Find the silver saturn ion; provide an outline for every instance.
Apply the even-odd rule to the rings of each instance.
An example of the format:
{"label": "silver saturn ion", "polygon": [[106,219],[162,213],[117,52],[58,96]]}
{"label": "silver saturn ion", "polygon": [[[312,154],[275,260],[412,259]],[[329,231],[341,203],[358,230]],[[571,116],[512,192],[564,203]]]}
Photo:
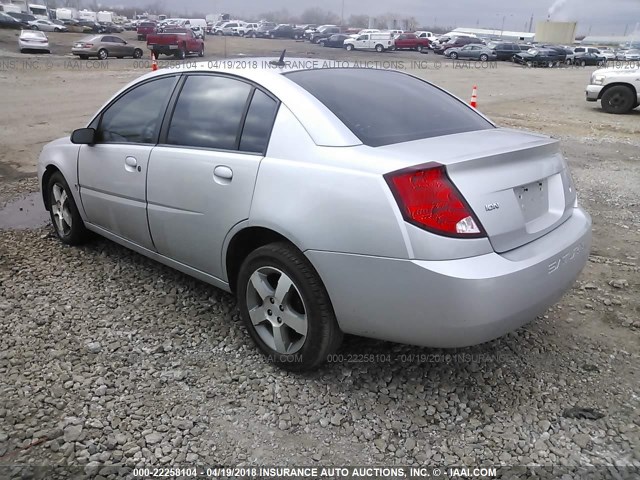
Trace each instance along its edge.
{"label": "silver saturn ion", "polygon": [[90,231],[236,295],[242,318],[255,343],[269,359],[285,369],[302,370],[318,367],[339,345],[344,333],[430,347],[461,347],[492,340],[533,320],[569,290],[587,261],[591,240],[591,219],[578,205],[576,193],[558,142],[542,135],[501,128],[458,99],[426,81],[398,71],[354,68],[306,68],[305,60],[281,63],[243,60],[243,67],[201,65],[149,73],[125,87],[103,106],[87,126],[43,147],[38,170],[44,202],[61,242],[74,246],[86,240]]}

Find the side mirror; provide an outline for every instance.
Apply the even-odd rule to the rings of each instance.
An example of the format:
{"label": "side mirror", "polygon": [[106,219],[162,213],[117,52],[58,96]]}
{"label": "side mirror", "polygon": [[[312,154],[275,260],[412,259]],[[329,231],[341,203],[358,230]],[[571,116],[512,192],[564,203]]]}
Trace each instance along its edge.
{"label": "side mirror", "polygon": [[81,128],[73,131],[70,139],[73,144],[87,145],[91,145],[95,143],[96,131],[94,128]]}

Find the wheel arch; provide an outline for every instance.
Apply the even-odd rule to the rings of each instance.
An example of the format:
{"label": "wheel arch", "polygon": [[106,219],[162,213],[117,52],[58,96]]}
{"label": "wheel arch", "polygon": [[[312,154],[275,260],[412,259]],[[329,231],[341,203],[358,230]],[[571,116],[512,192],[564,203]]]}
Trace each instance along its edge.
{"label": "wheel arch", "polygon": [[260,247],[275,242],[286,242],[303,251],[301,247],[287,235],[268,227],[257,225],[247,225],[229,234],[223,254],[224,273],[231,291],[235,293],[236,287],[237,276],[243,261],[251,252]]}
{"label": "wheel arch", "polygon": [[600,92],[598,96],[598,100],[600,100],[605,93],[610,89],[617,86],[621,86],[629,88],[634,94],[637,100],[638,95],[638,91],[636,90],[635,86],[629,83],[623,82],[612,82],[614,83],[607,84]]}
{"label": "wheel arch", "polygon": [[43,173],[41,181],[41,193],[43,198],[43,202],[46,210],[49,211],[50,209],[50,205],[49,200],[46,189],[50,179],[52,175],[58,172],[62,173],[60,169],[56,165],[50,164],[46,166],[46,167]]}

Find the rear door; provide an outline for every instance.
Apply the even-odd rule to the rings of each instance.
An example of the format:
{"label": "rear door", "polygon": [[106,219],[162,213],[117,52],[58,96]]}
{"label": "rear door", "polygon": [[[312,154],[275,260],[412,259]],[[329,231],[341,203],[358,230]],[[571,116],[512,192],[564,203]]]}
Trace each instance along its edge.
{"label": "rear door", "polygon": [[222,279],[222,249],[225,237],[234,225],[248,218],[258,169],[265,152],[279,103],[274,98],[244,81],[232,76],[208,74],[191,74],[186,77],[170,119],[161,135],[161,143],[151,154],[147,188],[149,226],[158,252],[179,262]]}
{"label": "rear door", "polygon": [[157,140],[161,122],[177,80],[176,75],[167,75],[135,86],[119,97],[100,114],[92,124],[97,131],[97,142],[93,145],[82,145],[79,151],[78,164],[78,174],[81,202],[89,222],[112,233],[149,249],[153,249],[147,221],[146,202],[146,179],[149,156]]}

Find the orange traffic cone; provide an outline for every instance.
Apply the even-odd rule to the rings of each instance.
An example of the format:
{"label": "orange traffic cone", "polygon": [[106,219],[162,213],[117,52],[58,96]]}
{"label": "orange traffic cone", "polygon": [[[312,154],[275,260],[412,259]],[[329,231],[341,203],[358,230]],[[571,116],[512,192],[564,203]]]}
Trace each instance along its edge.
{"label": "orange traffic cone", "polygon": [[475,84],[473,87],[472,95],[471,99],[470,104],[473,108],[477,108],[477,87]]}
{"label": "orange traffic cone", "polygon": [[152,71],[156,71],[158,68],[158,66],[156,58],[154,52],[151,52],[152,64]]}

